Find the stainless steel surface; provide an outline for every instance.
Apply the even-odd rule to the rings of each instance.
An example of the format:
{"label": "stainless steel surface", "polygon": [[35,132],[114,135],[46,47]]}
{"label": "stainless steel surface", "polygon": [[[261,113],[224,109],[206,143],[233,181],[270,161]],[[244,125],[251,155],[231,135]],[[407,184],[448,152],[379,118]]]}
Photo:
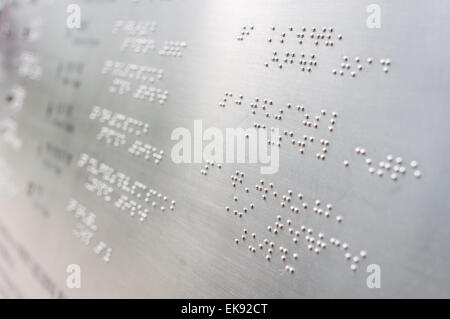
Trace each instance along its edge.
{"label": "stainless steel surface", "polygon": [[[446,1],[377,1],[381,11],[381,28],[367,28],[369,1],[259,1],[154,0],[150,1],[77,1],[81,9],[81,29],[71,29],[66,26],[68,1],[21,1],[3,3],[0,19],[0,297],[250,297],[297,298],[310,297],[450,297],[449,139],[450,134],[448,40],[450,4]],[[223,163],[222,168],[210,165],[206,176],[200,172],[207,163],[175,164],[171,158],[173,130],[182,126],[193,132],[195,120],[203,120],[203,128],[248,128],[258,123],[281,129],[280,166],[276,174],[262,175],[259,164]],[[136,180],[155,190],[148,202],[135,196],[84,160],[84,154],[129,177],[130,187]],[[148,124],[148,133],[130,119],[130,124],[140,135],[107,124],[96,117],[96,106]],[[114,205],[123,194],[149,210],[148,217],[140,222],[140,215]],[[81,289],[66,287],[67,267],[72,263],[81,266]],[[107,61],[136,65],[147,77],[112,72]],[[367,288],[367,269],[372,263],[381,266],[381,288]],[[147,158],[131,154],[130,148],[137,139],[156,148]],[[161,89],[153,101],[132,96],[141,84]],[[80,204],[96,215],[95,226],[90,218],[75,217]],[[164,46],[177,45],[180,57],[163,53]],[[266,261],[267,249],[264,239],[274,243],[271,261]],[[128,28],[127,21],[145,21],[142,29]],[[119,92],[120,80],[130,83],[130,91]],[[113,131],[119,134],[108,143],[106,136]],[[222,108],[224,92],[233,92]],[[316,159],[326,147],[325,159]],[[103,182],[105,193],[96,194]],[[259,97],[258,108],[249,107]],[[236,187],[231,186],[237,169]],[[136,53],[136,43],[142,45],[141,51]],[[272,62],[276,50],[279,62]],[[267,187],[267,199],[261,199]],[[286,264],[296,272],[286,271]]]}

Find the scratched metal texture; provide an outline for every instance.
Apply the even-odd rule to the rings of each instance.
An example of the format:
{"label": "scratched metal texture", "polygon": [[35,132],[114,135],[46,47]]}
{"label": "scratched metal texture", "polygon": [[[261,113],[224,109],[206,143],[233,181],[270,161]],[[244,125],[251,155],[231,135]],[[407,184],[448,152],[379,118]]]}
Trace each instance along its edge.
{"label": "scratched metal texture", "polygon": [[[11,116],[17,123],[17,134],[24,144],[17,151],[2,140],[0,144],[0,156],[17,190],[13,196],[0,195],[1,296],[55,297],[36,278],[32,268],[23,265],[18,251],[26,251],[65,297],[255,298],[356,297],[450,297],[449,173],[449,87],[448,40],[450,3],[446,1],[377,1],[381,8],[381,29],[366,28],[367,7],[373,1],[205,1],[155,1],[81,1],[83,28],[73,31],[66,28],[66,8],[70,1],[20,1],[8,8],[2,19],[8,19],[13,30],[18,30],[37,17],[42,18],[37,41],[27,41],[16,36],[0,38],[0,68],[1,117]],[[262,112],[252,116],[248,105],[257,96],[274,100],[275,110],[289,103],[303,104],[313,116],[322,109],[339,114],[334,133],[322,133],[331,143],[326,160],[319,162],[311,151],[300,158],[296,148],[280,147],[280,170],[274,175],[260,175],[259,164],[223,164],[223,169],[211,168],[206,177],[199,172],[205,164],[174,164],[170,158],[172,131],[179,126],[193,130],[194,120],[202,120],[205,128],[251,127],[254,122],[267,123]],[[75,165],[83,152],[156,188],[176,201],[176,210],[152,213],[144,223],[123,213],[85,189],[86,172]],[[143,140],[164,150],[166,155],[159,165],[133,158],[127,152],[95,140],[100,125],[87,119],[94,104],[150,123],[150,133]],[[164,68],[163,86],[170,91],[164,106],[108,93],[112,77],[100,74],[106,59]],[[318,64],[311,73],[301,72],[297,66],[280,70],[273,64],[266,68],[274,50],[285,54],[278,38],[291,27],[307,26],[305,44],[312,27],[332,26],[344,38],[332,47],[306,45],[292,50],[316,53]],[[318,255],[307,250],[305,239],[295,246],[286,234],[281,240],[266,231],[277,215],[292,219],[297,226],[305,224],[329,238],[333,236],[349,243],[353,252],[365,249],[367,256],[353,273],[343,250],[330,244]],[[74,219],[65,209],[70,198],[74,198],[97,214],[98,230],[94,236],[114,249],[108,264],[72,235]],[[118,50],[123,38],[111,35],[113,23],[118,20],[157,20],[157,29],[151,36],[158,48],[147,55]],[[263,201],[255,186],[261,179],[274,183],[280,197],[290,189],[305,196],[309,205],[308,212],[296,216],[280,206],[280,198]],[[403,157],[408,174],[394,183],[387,173],[381,178],[369,174],[363,157],[354,154],[357,146],[365,148],[376,166],[388,153]],[[44,118],[48,102],[73,104],[73,133],[63,132]],[[259,237],[277,241],[272,262],[267,262],[261,252],[250,253],[246,242],[234,243],[245,228]],[[57,175],[50,170],[39,153],[49,142],[72,154],[74,160]],[[360,73],[356,77],[332,75],[331,70],[340,67],[342,56],[374,58],[373,70]],[[18,76],[18,58],[24,50],[39,56],[43,71],[41,80],[32,80]],[[83,71],[78,89],[62,86],[56,75],[58,63],[82,62]],[[26,97],[22,109],[10,116],[4,94],[14,85],[26,88]],[[165,40],[185,41],[187,45],[181,58],[159,56],[156,51]],[[66,266],[77,263],[82,268],[82,288],[73,290],[66,287]],[[241,218],[225,211],[226,206],[233,206],[234,195],[241,201],[255,202],[255,210]],[[289,262],[295,269],[295,274],[286,273],[278,251],[280,243],[299,254],[298,260]],[[366,267],[369,263],[381,266],[381,289],[368,289]],[[312,130],[303,128],[300,117],[291,117],[287,112],[277,126],[310,135]],[[334,204],[331,221],[316,215],[312,211],[315,199]],[[230,177],[237,170],[245,172],[244,185],[233,189]],[[26,195],[29,182],[42,185],[38,198]],[[409,166],[411,159],[418,162],[422,177],[415,179]],[[236,39],[244,25],[255,28],[242,42]],[[379,58],[390,58],[392,64],[386,75],[379,64]],[[226,90],[234,95],[225,108],[218,107]],[[232,102],[241,93],[246,101],[240,107]],[[74,38],[94,40],[95,45],[78,42]],[[335,215],[343,216],[343,223],[334,222]],[[6,233],[17,243],[16,248],[6,238]]]}

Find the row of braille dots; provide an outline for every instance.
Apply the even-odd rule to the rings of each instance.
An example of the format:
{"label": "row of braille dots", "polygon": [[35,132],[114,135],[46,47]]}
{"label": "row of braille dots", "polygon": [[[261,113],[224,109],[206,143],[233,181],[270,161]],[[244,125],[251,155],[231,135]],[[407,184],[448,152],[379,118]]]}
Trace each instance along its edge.
{"label": "row of braille dots", "polygon": [[[294,133],[291,131],[284,130],[284,135],[292,137],[291,138],[290,142],[293,146],[297,144],[300,147],[299,152],[300,154],[304,154],[306,145],[305,141],[310,141],[308,142],[313,143],[315,138],[312,136],[303,135],[303,141],[294,139]],[[315,116],[315,121],[313,122],[310,121],[311,115],[305,112],[304,116],[303,125],[307,127],[311,127],[318,128],[318,124],[321,118],[319,114]],[[321,139],[320,142],[323,147],[321,153],[316,153],[316,158],[323,160],[325,159],[325,155],[328,151],[329,141],[325,139]],[[328,128],[329,132],[334,132],[334,126],[336,123],[337,113],[333,112],[331,115],[330,124],[331,124]],[[321,110],[321,115],[325,117],[327,113],[326,110]],[[304,111],[304,106],[297,106],[298,110]],[[282,139],[281,135],[278,139],[278,147]],[[287,104],[287,108],[289,109],[293,106],[291,104]],[[274,142],[269,140],[270,144],[274,145]]]}
{"label": "row of braille dots", "polygon": [[[297,230],[290,227],[288,233],[295,236],[291,239],[296,245],[301,233],[302,232],[307,234],[304,239],[308,242],[308,250],[312,251],[314,250],[316,254],[319,254],[321,250],[326,248],[326,244],[324,240],[324,235],[320,232],[318,241],[312,236],[313,230],[303,225],[300,228],[301,232]],[[342,248],[346,251],[345,258],[353,261],[350,267],[353,271],[356,271],[359,260],[358,256],[353,256],[347,251],[349,247],[348,243],[343,243]],[[281,221],[281,216],[277,216],[277,220],[273,226],[269,225],[267,227],[268,231],[276,235],[285,228]],[[316,199],[314,210],[316,214],[323,215],[329,218],[332,205],[327,203],[325,214],[320,208],[320,201]],[[269,243],[265,238],[264,243],[271,246],[266,255],[266,260],[271,261],[273,243]],[[287,249],[280,246],[280,251],[283,253],[281,257],[282,262],[286,260]],[[337,247],[341,247],[341,242],[337,239],[331,238],[330,243]],[[264,195],[268,193],[268,189],[257,184],[256,189],[260,191],[264,191]],[[248,250],[256,254],[256,248],[250,245]],[[365,258],[367,254],[363,249],[360,253],[361,258]],[[246,239],[247,232],[244,228],[244,233],[241,238],[242,240]],[[283,200],[290,202],[291,198],[287,196],[283,196]],[[291,207],[292,212],[299,212],[299,209],[292,206]],[[340,223],[342,220],[342,216],[337,216],[336,221]],[[292,227],[292,221],[288,219],[287,221],[287,225]],[[260,244],[257,247],[262,250],[264,245]],[[274,187],[273,183],[270,183],[269,186],[272,190]],[[298,194],[299,199],[303,198],[303,194]],[[294,259],[298,258],[298,254],[293,254]],[[288,195],[293,195],[292,191],[288,190]],[[259,184],[263,185],[265,181],[261,180]],[[252,238],[256,238],[256,234],[252,233]],[[239,239],[235,239],[235,243],[239,244]],[[274,191],[274,197],[277,197],[277,193]],[[304,208],[306,209],[308,204],[304,204]],[[316,242],[317,246],[312,245]]]}
{"label": "row of braille dots", "polygon": [[[272,106],[274,101],[266,99],[260,99],[258,96],[257,98],[256,96],[255,101],[256,102],[250,103],[251,113],[255,115],[256,113],[256,109],[260,108],[259,107],[263,110],[266,110],[269,105]],[[271,115],[268,113],[266,113],[266,117],[268,117]],[[260,106],[259,103],[262,102],[264,103]]]}
{"label": "row of braille dots", "polygon": [[[278,198],[278,193],[274,189],[274,184],[269,182],[269,188],[263,186],[265,182],[262,178],[259,183],[255,185],[256,190],[262,192],[261,199],[266,200],[270,189],[274,198]],[[316,200],[314,205],[313,211],[320,216],[324,216],[327,218],[329,218],[331,214],[332,206],[329,202],[328,205],[327,203],[325,212],[320,208],[320,204],[321,204],[320,200]],[[291,196],[293,196],[293,191],[288,189],[287,194],[281,196],[282,200],[279,205],[283,208],[287,207],[291,202]],[[303,194],[299,193],[297,197],[299,201],[303,201],[302,204],[303,209],[305,210],[308,208],[308,204],[303,200]],[[290,206],[290,211],[296,214],[300,213],[300,208],[295,206]],[[337,222],[341,223],[343,219],[341,216],[337,216],[336,219]]]}
{"label": "row of braille dots", "polygon": [[[149,203],[151,196],[155,196],[160,200],[166,202],[168,202],[169,198],[156,190],[148,187],[142,183],[138,182],[132,183],[134,184],[130,187],[128,184],[128,180],[125,181],[121,183],[117,183],[117,186],[128,192],[132,195],[136,197],[138,199],[143,199],[145,203]],[[142,197],[142,193],[138,190],[144,190],[147,189],[149,190]],[[172,205],[176,204],[174,200],[171,201]],[[171,210],[175,209],[173,208],[175,207],[171,206]],[[164,211],[163,207],[162,205],[161,210]],[[155,205],[151,206],[155,207]]]}
{"label": "row of braille dots", "polygon": [[[302,122],[302,124],[306,127],[311,127],[318,128],[321,116],[324,117],[327,115],[327,111],[324,109],[322,109],[319,114],[314,117],[314,122],[311,122],[311,115],[307,113],[304,114],[304,118],[305,118]],[[337,117],[338,117],[338,113],[336,112],[331,112],[331,117],[329,121],[330,125],[328,127],[329,132],[333,132]],[[305,109],[301,109],[302,111]],[[289,105],[288,108],[290,108]]]}
{"label": "row of braille dots", "polygon": [[[144,222],[148,216],[149,209],[138,203],[124,195],[120,195],[122,196],[114,203],[114,206],[124,211],[129,209],[129,214],[133,217],[137,213],[141,222]],[[173,199],[169,208],[172,212],[175,208],[175,202]],[[156,201],[152,201],[151,206],[156,209],[158,205]],[[160,209],[163,213],[165,210],[165,206],[159,206]],[[144,201],[149,202],[149,197],[146,197]],[[166,200],[167,202],[167,197]]]}
{"label": "row of braille dots", "polygon": [[[298,55],[300,55],[300,60],[299,58],[298,62],[300,65],[300,70],[304,72],[304,71],[311,72],[313,67],[317,67],[317,60],[315,60],[316,55],[315,54],[311,54],[310,56],[310,60],[307,60],[306,54],[302,52]],[[285,52],[284,57],[281,57],[282,61],[286,64],[290,64],[294,65],[295,61],[294,59],[296,56],[295,52]],[[283,68],[283,64],[278,62],[280,62],[280,57],[278,57],[278,53],[277,51],[273,51],[273,55],[271,61],[278,64],[278,68],[281,69]],[[264,65],[265,67],[269,67],[269,63],[265,63]]]}
{"label": "row of braille dots", "polygon": [[[323,210],[320,206],[321,203],[319,199],[315,201],[315,205],[313,208],[314,213],[320,216],[324,216],[324,217],[328,218],[331,216],[332,206],[329,202],[327,205],[325,210]],[[292,190],[288,190],[288,196],[284,195],[282,197],[282,201],[279,205],[283,208],[288,206],[286,205],[291,202],[291,197],[293,193]],[[299,207],[294,206],[290,206],[290,211],[296,214],[298,214],[300,211]],[[336,216],[336,221],[340,224],[343,220],[342,216]],[[303,194],[299,193],[297,196],[298,200],[302,202],[303,198]],[[308,204],[304,201],[303,201],[302,206],[305,211],[308,207]]]}
{"label": "row of braille dots", "polygon": [[[303,233],[307,232],[309,234],[304,237],[308,243],[308,250],[312,251],[313,249],[318,255],[321,249],[325,249],[326,245],[323,233],[319,234],[319,240],[317,242],[317,247],[314,248],[315,238],[311,236],[313,232],[312,230],[303,225],[302,225],[300,229]],[[277,220],[274,225],[274,227],[270,225],[267,226],[268,231],[276,235],[278,235],[280,231],[284,229],[284,226],[281,222],[281,216],[277,216]],[[295,236],[291,239],[296,245],[298,241],[301,232],[289,227],[289,233]],[[320,201],[316,200],[316,205],[314,210],[317,214],[321,214],[320,205]],[[331,239],[330,241],[334,246],[340,247],[340,240]],[[323,215],[329,217],[329,213],[332,209],[332,204],[327,204],[327,212]],[[257,184],[256,189],[261,191],[264,190],[265,195],[269,190]],[[270,261],[273,250],[269,250],[266,256],[266,260]],[[250,245],[248,250],[254,253],[256,252],[256,248]],[[245,241],[247,232],[244,229],[244,233],[241,238]],[[354,257],[354,264],[358,263],[359,259],[358,257]],[[335,219],[339,222],[342,222],[342,217],[339,216]],[[352,255],[347,252],[345,256],[348,260]],[[287,249],[280,247],[280,251],[287,253]],[[288,219],[287,222],[288,226],[292,226],[292,221]],[[286,201],[290,202],[290,197],[283,196]],[[348,244],[344,243],[342,247],[347,250]],[[286,255],[281,256],[282,261],[286,261]],[[360,255],[366,257],[366,253],[362,251]],[[293,254],[294,259],[297,259],[298,254]],[[263,245],[259,243],[258,248],[262,249]],[[356,267],[352,264],[351,268],[356,271]],[[269,183],[270,188],[274,187],[273,183]],[[235,243],[239,244],[239,239],[235,239]],[[288,191],[288,194],[292,195],[293,191]],[[256,234],[252,234],[252,238],[256,238]],[[265,184],[262,179],[259,184]],[[303,198],[303,195],[299,194],[299,198]],[[269,244],[267,240],[264,240],[264,243]],[[275,192],[274,194],[275,198],[277,195]],[[271,245],[273,249],[273,244],[271,244]],[[294,209],[292,209],[293,213]]]}
{"label": "row of braille dots", "polygon": [[248,27],[244,25],[241,29],[240,33],[237,37],[238,42],[239,41],[243,41],[244,39],[244,37],[248,37],[249,36],[251,32],[250,31],[254,30],[254,27],[255,26],[251,25]]}
{"label": "row of braille dots", "polygon": [[[332,74],[336,75],[338,74],[342,76],[344,76],[345,72],[343,71],[347,70],[351,70],[352,67],[348,56],[343,56],[343,62],[341,63],[341,67],[339,71],[336,69],[332,69]],[[381,59],[380,62],[381,65],[384,66],[383,71],[388,74],[389,69],[388,67],[391,63],[389,59]],[[363,71],[363,67],[361,59],[359,57],[355,57],[354,59],[357,64],[357,67],[356,67],[358,71]],[[371,65],[373,63],[373,59],[371,58],[367,58],[367,64]],[[352,77],[356,77],[356,72],[354,71],[350,71],[350,73]]]}
{"label": "row of braille dots", "polygon": [[[380,161],[378,165],[379,168],[377,169],[372,165],[373,163],[371,158],[366,158],[365,161],[369,167],[368,172],[371,174],[375,174],[381,177],[386,173],[392,170],[390,176],[393,181],[397,181],[400,175],[406,174],[406,167],[402,165],[404,160],[400,157],[393,158],[395,157],[390,154],[386,156],[386,161]],[[421,178],[421,172],[418,168],[418,163],[414,160],[409,163],[411,167],[414,171],[413,175],[417,178]],[[356,147],[354,152],[358,155],[365,156],[367,151],[364,148]],[[349,165],[348,161],[344,161],[344,164],[347,168]]]}
{"label": "row of braille dots", "polygon": [[159,55],[166,56],[178,57],[182,57],[182,52],[181,50],[187,47],[187,46],[186,42],[182,41],[166,41],[165,40],[163,49],[159,50],[158,53]]}
{"label": "row of braille dots", "polygon": [[[159,200],[165,202],[169,202],[169,200],[167,196],[165,196],[153,189],[149,189],[149,191],[145,194],[144,201],[145,203],[149,203],[152,196],[156,196]],[[170,203],[169,209],[173,211],[175,208],[175,204],[176,204],[175,200],[171,200]],[[133,185],[133,186],[130,193],[134,194],[135,185]],[[161,211],[165,211],[165,207],[164,206],[160,206]],[[141,194],[139,192],[136,196],[137,198],[141,198]],[[152,202],[152,207],[156,206],[156,202]]]}
{"label": "row of braille dots", "polygon": [[207,161],[204,167],[200,171],[202,175],[206,176],[208,173],[210,167],[216,167],[220,169],[222,168],[222,164],[221,163],[217,163],[216,165],[215,161],[211,160],[207,160]]}
{"label": "row of braille dots", "polygon": [[128,37],[123,40],[121,45],[120,47],[120,51],[124,51],[128,49],[133,51],[135,53],[141,53],[145,54],[149,52],[150,50],[154,50],[156,48],[154,40],[140,37]]}
{"label": "row of braille dots", "polygon": [[[233,93],[231,92],[225,92],[222,100],[223,101],[218,104],[219,107],[225,107],[227,102],[228,102],[228,99],[231,99],[233,97]],[[233,102],[237,105],[242,105],[243,95],[239,95],[239,96],[240,97]]]}
{"label": "row of braille dots", "polygon": [[350,245],[344,242],[342,245],[340,240],[334,238],[330,238],[330,243],[334,246],[338,248],[342,248],[345,252],[344,256],[346,260],[352,261],[350,268],[351,270],[356,271],[357,269],[357,265],[360,261],[360,257],[365,259],[367,257],[367,253],[365,250],[361,250],[359,254],[352,257],[352,253],[348,252],[349,246]]}
{"label": "row of braille dots", "polygon": [[[304,114],[305,120],[302,122],[304,126],[318,128],[319,126],[318,122],[320,121],[320,116],[326,116],[327,113],[326,110],[322,109],[319,115],[315,115],[315,121],[313,122],[309,121],[311,117],[311,115],[307,113]],[[336,124],[336,119],[339,115],[335,112],[331,112],[330,126],[329,124],[328,129],[332,133],[334,129],[334,125]],[[250,108],[252,109],[252,114],[256,114],[256,110],[259,106],[260,99],[256,96],[255,102],[250,104]],[[273,119],[281,120],[284,113],[284,109],[280,108],[278,114],[273,115]],[[263,101],[264,104],[260,108],[265,111],[268,105],[273,105],[273,101],[265,99]],[[297,105],[295,108],[299,111],[305,112],[305,107],[302,105]],[[286,106],[287,109],[293,109],[293,105],[291,103],[287,103]],[[265,117],[270,119],[271,115],[269,112],[265,112]],[[258,127],[256,124],[254,127]],[[243,98],[241,95],[241,99]]]}
{"label": "row of braille dots", "polygon": [[125,78],[153,82],[157,79],[158,80],[162,80],[164,74],[164,70],[162,69],[152,67],[143,65],[139,65],[117,61],[110,60],[106,60],[101,71],[102,74],[109,74],[115,77],[120,78]]}
{"label": "row of braille dots", "polygon": [[[237,210],[238,209],[233,209],[232,214],[240,218],[242,218],[244,213],[248,213],[249,209],[249,208],[245,207],[244,206],[242,210],[243,212],[243,213]],[[249,207],[250,207],[251,210],[254,210],[255,206],[253,203],[250,203]],[[231,212],[231,208],[228,206],[226,206],[225,209],[227,212]],[[234,196],[233,199],[236,203],[238,201],[238,197],[236,196]]]}
{"label": "row of braille dots", "polygon": [[[302,225],[298,231],[289,226],[289,234],[293,235],[292,240],[294,244],[298,244],[301,233],[305,233],[305,239],[308,244],[307,248],[310,251],[314,251],[318,256],[327,246],[325,240],[324,242],[325,237],[323,233],[318,234],[319,238],[317,241],[313,236],[313,230]],[[271,242],[267,239],[264,239],[262,243],[258,242],[256,247],[263,251],[265,245],[267,247],[267,251],[265,254],[265,258],[267,261],[271,261],[274,251],[275,243]],[[283,230],[285,226],[281,223],[282,217],[278,215],[273,228],[270,224],[267,231],[277,234],[279,230]],[[283,263],[287,261],[289,250],[281,245],[279,248],[281,254],[280,258]],[[240,240],[245,241],[248,233],[247,229],[244,229]],[[294,269],[290,265],[286,265],[285,270],[291,273],[294,273]],[[249,245],[248,250],[255,254],[257,250],[255,246]],[[292,258],[297,261],[298,258],[298,253],[292,253]],[[287,218],[287,225],[292,227],[292,221]],[[256,240],[256,233],[252,233],[251,237]],[[235,237],[235,243],[239,245],[239,239]]]}
{"label": "row of braille dots", "polygon": [[[256,239],[256,233],[252,233],[251,236],[252,239],[257,241],[256,246],[253,246],[251,243],[248,247],[248,251],[254,254],[257,252],[257,247],[261,251],[263,251],[265,246],[268,250],[262,254],[269,263],[272,259],[273,254],[274,255],[275,244],[273,241],[269,241],[267,238],[260,242]],[[286,261],[289,252],[287,248],[280,246],[279,248],[281,255],[281,260]],[[247,237],[249,233],[247,229],[244,228],[241,237],[241,239],[243,242],[247,240]],[[286,265],[285,270],[294,275],[296,269],[289,265]],[[298,260],[298,254],[293,252],[292,256],[294,260]],[[237,246],[240,241],[238,238],[235,238],[234,241]]]}
{"label": "row of braille dots", "polygon": [[[256,113],[256,109],[260,108],[264,111],[266,111],[268,107],[273,105],[273,101],[271,100],[265,99],[261,99],[258,97],[256,97],[254,102],[250,104],[251,112],[254,116]],[[283,109],[279,109],[279,113],[274,115],[273,116],[274,119],[278,120],[282,120],[282,114],[284,113]],[[265,112],[265,117],[270,119],[271,115],[269,112]],[[255,122],[254,127],[259,128],[259,126],[255,125],[256,124]],[[264,103],[260,106],[259,104],[260,102]],[[266,128],[265,124],[262,128]]]}
{"label": "row of braille dots", "polygon": [[128,133],[134,134],[139,137],[141,134],[148,134],[149,124],[133,118],[132,117],[128,117],[120,113],[115,113],[105,108],[101,108],[95,105],[89,116],[89,119],[94,120],[98,119],[99,123],[106,123],[110,126],[114,127]]}
{"label": "row of braille dots", "polygon": [[[293,240],[294,244],[298,244],[298,236],[299,238],[301,233],[307,233],[305,239],[308,243],[307,250],[314,251],[317,255],[322,250],[326,248],[325,237],[323,233],[318,233],[319,240],[316,242],[313,236],[313,231],[311,228],[307,228],[304,224],[300,228],[301,232],[292,228],[289,228],[289,232],[291,235],[295,235],[292,240]],[[358,270],[356,266],[361,259],[357,256],[353,256],[348,252],[349,246],[347,243],[343,243],[342,247],[346,252],[344,256],[348,260],[352,260],[353,262],[350,267],[354,271]],[[275,228],[269,225],[267,231],[272,232],[276,235],[278,234],[278,229],[281,230],[285,227],[281,222],[281,216],[277,216],[277,222],[275,222]],[[341,244],[339,240],[334,238],[330,238],[330,243],[336,247],[341,247]],[[366,258],[367,254],[363,249],[360,253],[361,258]],[[288,226],[292,226],[292,221],[288,219],[287,222]],[[315,241],[317,246],[315,248],[314,246]],[[285,258],[280,258],[285,262]],[[326,207],[331,207],[331,205],[329,206]]]}
{"label": "row of braille dots", "polygon": [[145,21],[139,20],[116,20],[113,25],[112,30],[112,34],[116,35],[120,32],[122,32],[126,35],[145,36],[151,32],[155,32],[157,27],[157,22],[150,20],[143,20]]}
{"label": "row of braille dots", "polygon": [[102,127],[100,132],[96,135],[96,140],[100,141],[104,139],[107,144],[113,144],[113,146],[118,147],[125,144],[126,142],[126,137],[125,135],[118,132],[114,129],[113,129],[106,127]]}
{"label": "row of braille dots", "polygon": [[131,147],[129,147],[128,152],[133,155],[137,157],[144,155],[145,160],[149,160],[152,156],[154,159],[154,163],[157,164],[161,161],[164,155],[164,151],[163,150],[159,150],[155,147],[149,144],[144,144],[143,142],[139,141],[135,141]]}
{"label": "row of braille dots", "polygon": [[[300,146],[299,150],[300,154],[304,154],[306,143],[300,140],[294,140],[294,133],[291,131],[284,130],[284,136],[290,136],[291,138],[290,144]],[[322,149],[322,153],[316,153],[316,158],[324,160],[325,158],[325,154],[328,151],[329,141],[321,138],[320,143],[324,146]],[[318,128],[318,123],[316,123],[320,121],[320,116],[316,116],[316,122],[306,121],[310,118],[310,114],[305,114],[306,120],[303,121],[304,126]],[[331,124],[328,128],[330,132],[333,132],[334,126],[336,123],[337,113],[333,111],[330,121]],[[276,145],[281,148],[282,136],[278,136],[278,141],[274,141],[268,138],[268,145]],[[314,139],[314,136],[303,135],[303,140],[313,143]],[[260,128],[260,127],[264,128],[267,126],[259,124],[255,122],[253,127]],[[281,108],[280,113],[275,116],[275,118],[281,119],[281,117],[284,112]],[[297,105],[297,110],[305,111],[305,108],[303,106]],[[324,117],[326,115],[326,111],[322,109],[321,113]],[[291,104],[287,104],[287,108],[289,109],[293,106]],[[270,114],[266,112],[266,117],[270,117]],[[271,131],[275,130],[272,126]]]}
{"label": "row of braille dots", "polygon": [[[100,162],[96,159],[88,155],[83,153],[78,162],[78,167],[85,168],[87,172],[100,177],[106,182],[114,186],[119,190],[121,190],[132,195],[136,198],[141,200],[144,196],[144,202],[148,203],[151,196],[156,196],[160,200],[167,202],[169,201],[168,197],[140,182],[136,181],[130,185],[130,177],[121,172],[117,172],[105,163]],[[174,210],[175,201],[172,199],[170,209]],[[114,189],[109,184],[105,184],[109,188],[111,193]],[[97,195],[102,196],[102,192],[98,192]],[[162,205],[161,210],[164,211],[165,209]],[[148,191],[144,195],[143,194],[144,191]]]}
{"label": "row of braille dots", "polygon": [[[333,27],[328,27],[330,28],[323,27],[320,29],[313,27],[311,29],[312,32],[310,33],[309,38],[313,41],[315,46],[318,46],[321,41],[324,41],[325,46],[330,46],[330,47],[334,46],[333,37],[333,31],[334,31]],[[307,31],[306,25],[300,28],[300,32],[296,33],[297,40],[300,45],[302,45]],[[284,44],[288,34],[285,32],[280,33],[280,38],[279,43]],[[291,26],[288,28],[289,32],[293,32],[295,28]],[[343,36],[339,34],[337,37],[338,40],[342,40]],[[270,43],[272,43],[272,37],[270,37],[266,40]],[[276,27],[272,25],[271,30],[276,32]]]}
{"label": "row of braille dots", "polygon": [[150,102],[152,102],[156,100],[162,105],[165,103],[168,97],[168,90],[155,87],[142,84],[138,86],[138,88],[133,95],[133,98],[140,100],[142,100],[146,99]]}
{"label": "row of braille dots", "polygon": [[[144,222],[148,216],[149,210],[141,205],[132,200],[129,200],[127,196],[123,195],[113,204],[118,208],[122,210],[122,211],[129,210],[129,215],[132,217],[137,213],[139,217],[140,222]],[[152,203],[152,207],[156,207],[156,202]]]}
{"label": "row of braille dots", "polygon": [[[327,245],[324,241],[324,236],[322,232],[318,234],[319,238],[317,241],[313,236],[313,230],[302,225],[298,231],[293,228],[289,227],[288,231],[290,235],[293,235],[292,240],[293,243],[296,244],[299,242],[300,237],[302,233],[305,233],[305,239],[308,244],[307,249],[310,251],[314,251],[317,255],[320,254],[321,250],[325,249]],[[267,226],[267,230],[277,235],[281,231],[284,229],[284,224],[280,222],[282,221],[282,216],[278,215],[273,227],[270,225]],[[292,226],[292,221],[289,219],[286,220],[288,226]],[[281,258],[282,262],[286,260],[286,257],[282,255]],[[287,253],[287,249],[283,249],[283,253],[285,250]],[[296,259],[296,256],[292,256]]]}
{"label": "row of braille dots", "polygon": [[[250,108],[252,109],[252,114],[256,114],[256,108],[257,110],[259,106],[258,102],[262,101],[263,103],[260,108],[264,111],[266,111],[267,107],[273,105],[273,101],[271,100],[265,99],[261,100],[259,97],[255,97],[255,102],[250,104]],[[281,108],[280,108],[278,113],[274,115],[272,115],[273,118],[277,120],[282,120],[283,115],[285,111]],[[301,105],[297,105],[296,108],[299,111],[304,111],[305,107]],[[264,114],[266,118],[270,118],[272,113],[266,112]],[[286,106],[287,110],[292,108],[292,104],[288,103]],[[258,128],[262,125],[257,126],[255,122],[254,127]],[[274,130],[274,128],[271,129]]]}

